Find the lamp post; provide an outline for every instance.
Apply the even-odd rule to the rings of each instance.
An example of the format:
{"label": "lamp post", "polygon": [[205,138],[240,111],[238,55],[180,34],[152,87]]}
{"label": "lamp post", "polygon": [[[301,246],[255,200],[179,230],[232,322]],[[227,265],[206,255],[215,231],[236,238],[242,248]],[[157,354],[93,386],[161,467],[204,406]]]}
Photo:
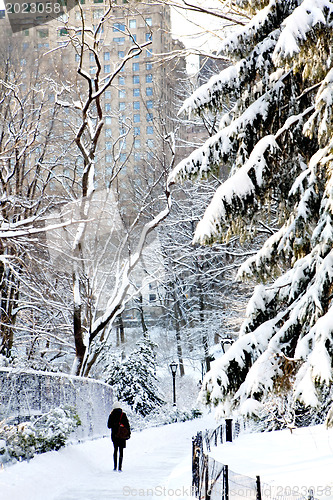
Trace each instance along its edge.
{"label": "lamp post", "polygon": [[172,374],[173,380],[173,406],[176,406],[176,390],[175,379],[177,370],[177,366],[178,366],[176,362],[172,362],[171,364],[170,362],[170,369]]}
{"label": "lamp post", "polygon": [[228,338],[224,338],[220,341],[223,354],[225,354],[229,349],[233,343],[235,341],[231,338],[227,337]]}

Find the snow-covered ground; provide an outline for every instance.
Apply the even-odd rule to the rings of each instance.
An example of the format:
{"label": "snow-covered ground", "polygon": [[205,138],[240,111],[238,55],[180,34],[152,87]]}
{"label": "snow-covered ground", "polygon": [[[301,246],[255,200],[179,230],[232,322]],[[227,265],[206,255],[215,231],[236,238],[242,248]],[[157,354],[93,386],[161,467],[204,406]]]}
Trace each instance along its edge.
{"label": "snow-covered ground", "polygon": [[288,430],[262,433],[242,434],[232,443],[227,443],[212,449],[211,455],[220,462],[228,465],[231,470],[253,478],[259,475],[262,483],[275,486],[274,490],[280,496],[288,496],[292,491],[296,495],[307,496],[309,488],[313,489],[315,498],[333,499],[333,429],[327,430],[323,424],[319,426],[295,429],[292,433]]}
{"label": "snow-covered ground", "polygon": [[113,472],[113,448],[110,438],[106,438],[69,446],[57,452],[50,452],[37,456],[30,461],[16,464],[0,471],[0,500],[119,500],[124,498],[149,497],[167,499],[180,499],[191,498],[191,440],[198,430],[215,427],[215,422],[211,414],[201,419],[146,429],[140,432],[133,432],[124,452],[123,473]]}
{"label": "snow-covered ground", "polygon": [[[37,456],[33,460],[7,467],[0,472],[0,500],[120,500],[126,498],[161,498],[165,500],[185,500],[191,498],[191,438],[199,430],[214,428],[216,424],[211,413],[201,419],[146,429],[140,432],[133,432],[124,452],[123,473],[113,472],[112,447],[110,439],[106,438],[69,446],[57,452],[51,452]],[[294,430],[292,435],[289,430],[269,433],[253,434],[243,434],[232,443],[227,443],[212,449],[211,455],[217,460],[228,465],[231,470],[253,477],[260,474],[262,482],[280,487],[279,495],[289,494],[290,488],[295,492],[306,496],[308,488],[312,487],[316,498],[329,500],[333,498],[333,430],[328,430],[322,426]]]}

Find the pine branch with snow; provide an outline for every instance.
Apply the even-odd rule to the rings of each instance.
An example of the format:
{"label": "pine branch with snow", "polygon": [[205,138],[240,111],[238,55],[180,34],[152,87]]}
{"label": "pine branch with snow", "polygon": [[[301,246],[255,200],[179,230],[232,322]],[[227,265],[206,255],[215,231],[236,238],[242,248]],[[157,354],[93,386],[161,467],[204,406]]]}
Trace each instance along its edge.
{"label": "pine branch with snow", "polygon": [[239,338],[228,352],[214,363],[204,380],[201,396],[202,400],[218,407],[218,415],[224,415],[236,407],[247,413],[258,413],[262,403],[274,393],[284,375],[280,359],[284,356],[294,362],[292,385],[285,390],[305,407],[319,408],[330,397],[333,375],[332,283],[333,279],[332,166],[333,140],[332,136],[333,70],[333,2],[329,0],[251,1],[239,0],[235,3],[253,16],[247,25],[237,28],[233,34],[223,42],[221,53],[233,60],[234,64],[210,80],[185,101],[181,110],[200,114],[205,109],[219,111],[230,99],[235,101],[230,112],[222,117],[219,132],[175,167],[169,178],[170,184],[187,180],[204,179],[217,174],[222,166],[229,168],[230,176],[217,190],[195,232],[194,242],[204,244],[227,240],[233,235],[248,236],[248,227],[253,228],[263,218],[269,217],[272,209],[278,213],[280,225],[258,252],[244,263],[239,271],[239,278],[257,279],[259,283],[248,305],[246,318],[239,333]]}

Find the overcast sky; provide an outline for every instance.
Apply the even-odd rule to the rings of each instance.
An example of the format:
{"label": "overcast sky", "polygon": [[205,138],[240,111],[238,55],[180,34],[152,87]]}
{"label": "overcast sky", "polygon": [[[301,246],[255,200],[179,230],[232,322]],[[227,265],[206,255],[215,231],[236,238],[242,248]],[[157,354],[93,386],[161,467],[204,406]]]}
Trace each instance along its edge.
{"label": "overcast sky", "polygon": [[[176,10],[174,7],[172,10],[172,29],[174,37],[181,39],[188,49],[193,47],[208,50],[216,50],[219,38],[221,34],[221,20],[216,17],[199,13],[195,13],[181,9]],[[217,5],[220,3],[216,0],[206,1],[201,0],[201,2],[207,10],[211,6]]]}

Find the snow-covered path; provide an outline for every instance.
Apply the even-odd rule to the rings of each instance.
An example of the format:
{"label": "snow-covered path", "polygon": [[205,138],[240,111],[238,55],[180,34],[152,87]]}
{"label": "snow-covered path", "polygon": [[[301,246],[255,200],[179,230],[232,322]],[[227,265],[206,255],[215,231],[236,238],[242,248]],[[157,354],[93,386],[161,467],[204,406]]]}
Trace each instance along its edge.
{"label": "snow-covered path", "polygon": [[202,419],[134,432],[124,451],[123,473],[113,472],[112,444],[109,438],[101,439],[67,447],[57,452],[51,452],[37,456],[33,460],[11,466],[0,472],[0,500],[62,500],[120,500],[124,498],[146,497],[168,499],[182,499],[191,498],[191,438],[199,430],[216,426],[213,417],[209,415]]}

